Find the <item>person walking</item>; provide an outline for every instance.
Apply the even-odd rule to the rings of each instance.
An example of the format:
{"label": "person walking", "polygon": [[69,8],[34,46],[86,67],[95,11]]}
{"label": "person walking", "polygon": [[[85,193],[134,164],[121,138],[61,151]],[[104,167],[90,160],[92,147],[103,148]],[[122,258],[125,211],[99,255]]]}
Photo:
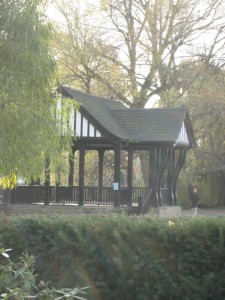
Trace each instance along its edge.
{"label": "person walking", "polygon": [[195,217],[197,216],[198,207],[198,203],[200,199],[198,192],[196,187],[191,188],[193,189],[189,189],[190,201],[191,199],[192,207],[192,216]]}

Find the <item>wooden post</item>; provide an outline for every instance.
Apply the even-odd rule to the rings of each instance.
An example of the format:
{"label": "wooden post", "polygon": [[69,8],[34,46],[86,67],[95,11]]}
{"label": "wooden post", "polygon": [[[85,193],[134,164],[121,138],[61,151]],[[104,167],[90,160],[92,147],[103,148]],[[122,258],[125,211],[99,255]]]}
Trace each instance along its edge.
{"label": "wooden post", "polygon": [[183,150],[179,150],[179,157],[175,172],[175,174],[173,184],[173,190],[174,200],[174,204],[177,205],[177,192],[176,187],[177,189],[177,183],[179,175],[185,163],[186,158],[186,154],[187,150],[185,149],[181,149]]}
{"label": "wooden post", "polygon": [[173,205],[175,204],[173,190],[174,175],[175,165],[176,164],[175,157],[175,152],[174,147],[172,150],[171,148],[170,161],[168,168],[168,181],[167,186],[169,190],[169,196],[170,204]]}
{"label": "wooden post", "polygon": [[157,185],[158,199],[160,207],[162,204],[162,198],[161,191],[162,181],[164,173],[168,167],[168,165],[170,161],[170,148],[164,148],[166,149],[161,148],[161,159],[159,170]]}
{"label": "wooden post", "polygon": [[99,187],[103,187],[103,170],[104,154],[105,150],[101,150],[103,149],[99,150],[98,149],[99,163],[98,161],[99,167]]}
{"label": "wooden post", "polygon": [[104,158],[104,154],[105,150],[101,149],[102,150],[98,150],[99,162],[99,201],[101,204],[102,200],[102,195],[103,179],[103,170]]}
{"label": "wooden post", "polygon": [[75,149],[72,149],[72,152],[69,157],[69,171],[68,182],[68,186],[72,186],[71,187],[73,186],[74,176],[74,163]]}
{"label": "wooden post", "polygon": [[152,148],[154,149],[150,149],[149,166],[150,164],[149,169],[149,188],[153,188],[156,175],[157,170],[155,169],[157,168],[156,163],[156,148]]}
{"label": "wooden post", "polygon": [[127,180],[127,184],[128,188],[132,190],[133,186],[133,162],[134,152],[134,148],[129,148],[128,151],[128,165]]}
{"label": "wooden post", "polygon": [[[168,186],[170,194],[171,202],[172,205],[177,205],[177,195],[176,190],[178,178],[180,172],[185,162],[186,156],[186,149],[181,149],[177,150],[173,149],[172,152],[171,164],[170,169],[170,176],[168,182]],[[177,161],[176,158],[176,151],[179,151],[179,155]]]}
{"label": "wooden post", "polygon": [[170,161],[170,149],[168,148],[157,147],[157,148],[151,150],[150,161],[150,168],[151,166],[150,173],[150,181],[152,190],[152,194],[151,198],[152,204],[153,207],[157,207],[162,205],[161,187],[162,183],[163,176],[166,169],[167,168]]}
{"label": "wooden post", "polygon": [[155,147],[152,150],[151,148],[150,161],[150,183],[149,181],[151,190],[152,188],[151,198],[151,202],[153,207],[158,207],[158,193],[157,186],[158,182],[159,166],[159,157],[160,151],[159,153],[159,148]]}
{"label": "wooden post", "polygon": [[132,196],[133,180],[133,161],[134,153],[135,151],[133,147],[130,147],[128,150],[128,160],[127,177],[127,185],[128,189],[129,201],[128,205],[132,205]]}
{"label": "wooden post", "polygon": [[114,152],[114,182],[118,182],[120,186],[120,172],[121,156],[121,147],[117,145],[116,147],[115,145]]}
{"label": "wooden post", "polygon": [[84,174],[85,158],[85,148],[83,147],[79,149],[79,155],[80,153],[79,160],[79,206],[83,206],[84,202]]}
{"label": "wooden post", "polygon": [[[121,147],[118,145],[117,144],[114,148],[114,183],[118,183],[119,188],[120,190],[120,174],[121,156]],[[120,204],[119,194],[119,190],[114,190],[114,206],[119,206]]]}

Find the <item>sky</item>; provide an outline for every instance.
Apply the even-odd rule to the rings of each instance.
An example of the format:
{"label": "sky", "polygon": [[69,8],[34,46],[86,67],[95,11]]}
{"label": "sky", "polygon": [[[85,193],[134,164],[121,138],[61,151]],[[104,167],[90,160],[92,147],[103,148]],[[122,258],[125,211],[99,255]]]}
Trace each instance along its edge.
{"label": "sky", "polygon": [[[62,18],[58,12],[57,11],[54,5],[54,0],[52,0],[52,2],[48,5],[47,14],[49,18],[53,20],[58,21],[62,20]],[[80,3],[79,4],[80,9],[83,10],[88,6],[92,5],[94,6],[99,4],[99,0],[77,0],[76,2]]]}

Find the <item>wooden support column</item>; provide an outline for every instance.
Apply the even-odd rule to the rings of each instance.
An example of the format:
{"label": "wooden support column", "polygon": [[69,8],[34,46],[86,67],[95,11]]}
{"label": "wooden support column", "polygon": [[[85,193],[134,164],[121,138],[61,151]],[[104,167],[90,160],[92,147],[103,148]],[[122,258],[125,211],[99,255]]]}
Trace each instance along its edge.
{"label": "wooden support column", "polygon": [[101,204],[102,200],[102,195],[103,179],[103,175],[104,159],[104,154],[105,150],[101,149],[102,150],[98,150],[99,161],[98,165],[99,163],[99,189],[100,187],[99,192],[99,201]]}
{"label": "wooden support column", "polygon": [[158,200],[160,207],[162,204],[162,200],[161,189],[163,176],[165,172],[165,171],[168,167],[170,160],[170,148],[165,148],[167,149],[161,149],[161,154],[160,152],[161,160],[159,171],[157,185]]}
{"label": "wooden support column", "polygon": [[99,162],[98,161],[99,169],[99,187],[103,187],[103,168],[104,158],[104,154],[105,150],[98,150]]}
{"label": "wooden support column", "polygon": [[83,147],[79,149],[79,206],[83,206],[84,204],[84,175],[85,159],[85,148]]}
{"label": "wooden support column", "polygon": [[153,207],[157,207],[161,205],[162,203],[161,189],[162,179],[165,171],[168,166],[170,159],[170,149],[166,148],[157,147],[157,148],[151,150],[151,157],[150,168],[151,166],[150,173],[151,183],[152,193],[151,197],[152,205]]}
{"label": "wooden support column", "polygon": [[72,149],[72,152],[69,157],[69,171],[68,182],[68,186],[72,186],[71,187],[73,186],[74,178],[74,163],[75,149]]}
{"label": "wooden support column", "polygon": [[[120,145],[116,145],[114,148],[114,183],[118,183],[119,188],[120,190],[120,174],[121,156],[121,149]],[[114,190],[114,206],[119,206],[120,204],[119,190]]]}
{"label": "wooden support column", "polygon": [[[186,157],[186,149],[181,149],[177,150],[173,149],[172,152],[171,158],[170,167],[169,173],[170,175],[168,179],[168,186],[170,195],[171,205],[177,205],[177,195],[176,190],[178,178],[179,174],[182,169],[182,168],[184,165]],[[178,159],[176,159],[176,152],[178,152]]]}
{"label": "wooden support column", "polygon": [[121,147],[118,145],[114,147],[114,182],[118,182],[120,187],[120,173],[121,157]]}
{"label": "wooden support column", "polygon": [[128,192],[127,199],[127,205],[133,206],[132,205],[132,198],[133,180],[133,161],[135,149],[133,147],[129,147],[128,152],[128,159],[127,176],[127,185],[128,189],[127,194]]}
{"label": "wooden support column", "polygon": [[174,180],[173,185],[174,204],[177,205],[177,183],[179,175],[185,163],[187,150],[186,149],[183,149],[179,150],[179,157],[177,166],[175,172]]}
{"label": "wooden support column", "polygon": [[151,198],[151,205],[154,207],[158,207],[159,203],[158,202],[158,192],[157,187],[158,183],[159,165],[159,158],[160,150],[158,147],[156,148],[151,149],[150,162],[150,188],[152,189]]}
{"label": "wooden support column", "polygon": [[149,161],[149,188],[153,188],[156,174],[157,170],[156,172],[157,165],[156,162],[156,155],[157,153],[156,148],[154,148],[150,149],[150,151],[149,156],[150,154]]}
{"label": "wooden support column", "polygon": [[133,147],[128,149],[128,162],[127,179],[127,184],[128,188],[132,190],[133,186],[133,161],[134,153],[135,151]]}
{"label": "wooden support column", "polygon": [[173,191],[174,174],[176,162],[175,159],[175,148],[171,149],[170,158],[170,162],[168,168],[168,181],[167,186],[169,190],[169,197],[170,205],[175,205],[175,203]]}

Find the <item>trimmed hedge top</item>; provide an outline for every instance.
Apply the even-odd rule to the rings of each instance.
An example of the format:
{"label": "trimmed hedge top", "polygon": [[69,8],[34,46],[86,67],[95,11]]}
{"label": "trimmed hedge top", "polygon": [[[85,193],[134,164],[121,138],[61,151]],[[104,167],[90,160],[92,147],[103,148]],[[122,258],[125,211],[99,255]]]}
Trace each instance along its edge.
{"label": "trimmed hedge top", "polygon": [[167,220],[154,220],[149,217],[129,217],[116,215],[104,217],[100,216],[60,217],[27,217],[0,219],[0,242],[4,248],[13,248],[11,259],[17,259],[25,250],[36,257],[36,272],[46,281],[50,281],[58,287],[91,286],[88,299],[93,300],[127,299],[134,300],[203,299],[225,299],[225,285],[224,281],[225,269],[225,218],[204,218],[194,219],[190,218]]}

